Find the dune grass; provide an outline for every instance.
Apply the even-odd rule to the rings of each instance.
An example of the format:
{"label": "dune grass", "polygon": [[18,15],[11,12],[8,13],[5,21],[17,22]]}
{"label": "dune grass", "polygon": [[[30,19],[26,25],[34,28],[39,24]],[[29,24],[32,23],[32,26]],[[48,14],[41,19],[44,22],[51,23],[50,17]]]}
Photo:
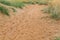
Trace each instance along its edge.
{"label": "dune grass", "polygon": [[58,20],[60,19],[60,5],[56,3],[55,5],[53,4],[49,4],[47,8],[44,9],[45,14],[46,13],[49,13],[51,17],[52,18]]}
{"label": "dune grass", "polygon": [[9,16],[8,11],[9,13],[8,9],[7,9],[2,6],[0,6],[0,12]]}
{"label": "dune grass", "polygon": [[29,1],[25,0],[24,1],[22,0],[0,0],[0,3],[10,6],[20,7],[21,5],[21,7],[25,5],[23,4],[39,4],[44,5],[48,4],[49,0],[27,0]]}
{"label": "dune grass", "polygon": [[[7,6],[10,6],[18,8],[23,8],[24,5],[25,7],[24,3],[20,2],[12,2],[4,0],[0,0],[0,3]],[[3,8],[0,4],[0,11],[5,14],[8,15],[9,15],[8,9],[4,7]],[[14,11],[12,12],[16,12],[17,11],[13,8],[10,8]]]}
{"label": "dune grass", "polygon": [[[22,8],[26,5],[24,4],[39,4],[42,5],[40,4],[44,5],[48,4],[48,0],[43,1],[45,0],[0,0],[0,3],[4,5],[10,6],[18,8]],[[5,8],[0,6],[2,10],[0,10],[2,12],[6,14],[7,16],[8,14],[8,10]],[[13,8],[12,9],[15,13],[16,10]],[[4,10],[5,10],[5,11],[4,12]]]}
{"label": "dune grass", "polygon": [[0,0],[0,3],[7,5],[10,5],[10,2],[5,0]]}
{"label": "dune grass", "polygon": [[25,4],[21,2],[11,1],[2,0],[1,2],[0,0],[0,4],[1,3],[5,5],[11,6],[18,7],[22,8],[24,5]]}
{"label": "dune grass", "polygon": [[[48,1],[50,0],[27,0],[29,1],[25,0],[24,1],[22,0],[0,0],[0,3],[10,6],[20,7],[21,5],[21,7],[25,5],[24,4],[40,4],[44,5],[48,4]],[[24,2],[25,2],[26,3],[24,3]]]}

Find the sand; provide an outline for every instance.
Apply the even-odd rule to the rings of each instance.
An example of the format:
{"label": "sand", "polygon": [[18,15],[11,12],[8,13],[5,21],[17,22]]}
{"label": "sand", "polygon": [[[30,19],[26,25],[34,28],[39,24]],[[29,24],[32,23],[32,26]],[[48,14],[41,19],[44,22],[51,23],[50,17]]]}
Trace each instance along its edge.
{"label": "sand", "polygon": [[49,15],[45,13],[44,14],[41,10],[45,7],[47,7],[43,5],[39,5],[35,4],[37,5],[30,5],[26,6],[22,9],[17,8],[19,9],[15,9],[18,11],[14,13],[12,10],[9,12],[10,16],[7,16],[0,13],[0,40],[54,40],[54,38],[60,36],[59,34],[60,34],[59,30],[60,32],[60,21],[52,20],[54,19],[49,18]]}

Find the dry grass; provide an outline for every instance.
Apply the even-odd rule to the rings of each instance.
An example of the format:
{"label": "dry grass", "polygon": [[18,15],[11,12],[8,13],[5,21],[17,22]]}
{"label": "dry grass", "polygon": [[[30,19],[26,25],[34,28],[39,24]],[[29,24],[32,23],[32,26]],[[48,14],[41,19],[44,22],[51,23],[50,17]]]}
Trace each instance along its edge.
{"label": "dry grass", "polygon": [[[60,2],[58,0],[58,2],[54,0],[55,1],[51,1],[51,3],[49,3],[48,7],[44,9],[44,12],[49,13],[51,17],[51,18],[56,19],[60,19]],[[57,3],[56,4],[56,2],[57,2]]]}

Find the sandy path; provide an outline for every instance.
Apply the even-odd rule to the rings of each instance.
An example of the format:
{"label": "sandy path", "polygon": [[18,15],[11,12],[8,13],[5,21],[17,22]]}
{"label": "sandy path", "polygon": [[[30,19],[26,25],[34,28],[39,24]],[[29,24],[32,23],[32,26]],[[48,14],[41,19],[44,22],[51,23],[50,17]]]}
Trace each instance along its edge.
{"label": "sandy path", "polygon": [[47,14],[43,14],[45,13],[41,12],[41,9],[45,6],[41,5],[43,6],[35,5],[31,5],[24,7],[24,9],[17,9],[17,12],[13,13],[11,10],[10,15],[12,16],[8,17],[1,14],[0,15],[0,40],[54,40],[52,39],[56,36],[59,36],[60,32],[59,33],[60,27],[60,21],[55,21],[51,19],[49,19]]}

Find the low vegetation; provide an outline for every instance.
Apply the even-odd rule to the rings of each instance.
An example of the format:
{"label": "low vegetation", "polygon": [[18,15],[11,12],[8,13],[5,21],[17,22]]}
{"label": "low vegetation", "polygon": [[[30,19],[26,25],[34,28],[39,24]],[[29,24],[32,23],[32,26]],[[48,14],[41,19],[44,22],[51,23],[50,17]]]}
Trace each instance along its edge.
{"label": "low vegetation", "polygon": [[[0,3],[7,6],[12,6],[18,8],[22,8],[26,5],[24,4],[37,4],[44,5],[48,4],[48,1],[47,0],[43,1],[45,0],[35,0],[37,1],[33,0],[24,1],[20,0],[0,0]],[[8,14],[8,10],[5,8],[0,6],[1,7],[0,11],[5,14]],[[16,10],[13,8],[12,9],[15,13]],[[4,11],[5,9],[6,13]],[[1,10],[2,9],[4,10]]]}
{"label": "low vegetation", "polygon": [[39,0],[35,2],[38,4],[43,5],[48,5],[48,4],[50,0]]}
{"label": "low vegetation", "polygon": [[[44,12],[49,13],[51,17],[51,18],[56,19],[60,19],[60,6],[59,5],[55,5],[55,6],[48,3],[52,0],[30,0],[26,1],[18,0],[12,0],[14,1],[10,0],[0,0],[0,3],[4,5],[10,6],[18,8],[22,8],[26,5],[24,4],[36,4],[43,5],[47,5],[48,6],[45,10],[44,8]],[[0,7],[0,11],[5,14],[8,15],[9,13],[8,14],[8,9],[4,8],[6,7],[1,7],[1,4]],[[15,13],[16,10],[13,8],[12,9]],[[4,10],[5,10],[5,11],[4,12]]]}
{"label": "low vegetation", "polygon": [[54,4],[49,4],[47,8],[44,9],[45,14],[46,13],[49,13],[51,17],[52,18],[57,20],[60,19],[60,4],[59,6],[56,2],[55,6]]}
{"label": "low vegetation", "polygon": [[7,9],[2,6],[0,6],[0,9],[1,13],[8,15],[9,15],[8,12],[9,12],[8,9]]}

